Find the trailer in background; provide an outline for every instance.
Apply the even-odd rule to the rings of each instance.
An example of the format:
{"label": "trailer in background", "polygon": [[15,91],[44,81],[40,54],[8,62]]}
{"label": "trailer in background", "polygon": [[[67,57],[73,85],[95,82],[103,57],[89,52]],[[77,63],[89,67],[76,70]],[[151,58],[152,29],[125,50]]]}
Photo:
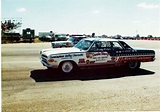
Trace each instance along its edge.
{"label": "trailer in background", "polygon": [[21,37],[20,33],[22,22],[22,18],[2,18],[1,23],[1,31],[2,37],[1,35],[2,41],[2,43],[9,43],[20,42]]}
{"label": "trailer in background", "polygon": [[22,37],[22,41],[25,42],[31,42],[29,43],[34,42],[35,36],[35,30],[28,28],[24,29],[23,30]]}
{"label": "trailer in background", "polygon": [[21,38],[21,35],[18,33],[4,33],[4,37],[3,35],[2,41],[5,40],[10,43],[15,43],[13,42],[19,43]]}

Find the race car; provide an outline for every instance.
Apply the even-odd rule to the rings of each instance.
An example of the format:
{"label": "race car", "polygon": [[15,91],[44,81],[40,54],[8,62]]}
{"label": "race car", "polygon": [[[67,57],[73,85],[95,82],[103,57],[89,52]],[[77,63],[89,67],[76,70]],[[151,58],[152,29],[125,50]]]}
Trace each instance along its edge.
{"label": "race car", "polygon": [[140,49],[130,47],[128,44],[121,40],[102,38],[85,38],[78,42],[74,47],[68,48],[62,48],[48,49],[44,49],[40,51],[40,60],[43,65],[50,69],[51,68],[55,68],[59,69],[59,71],[64,73],[66,74],[74,72],[77,68],[81,68],[81,67],[85,68],[89,67],[108,66],[113,66],[127,65],[128,69],[135,70],[139,69],[141,64],[141,62],[151,62],[155,60],[155,52],[154,50]]}

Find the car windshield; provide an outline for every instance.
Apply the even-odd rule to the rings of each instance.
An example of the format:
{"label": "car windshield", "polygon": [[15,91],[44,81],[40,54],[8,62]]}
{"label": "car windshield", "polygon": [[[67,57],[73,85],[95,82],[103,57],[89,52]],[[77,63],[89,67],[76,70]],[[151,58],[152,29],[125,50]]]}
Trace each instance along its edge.
{"label": "car windshield", "polygon": [[93,41],[88,40],[84,40],[82,39],[81,41],[77,43],[74,47],[75,47],[82,50],[88,50],[91,45],[93,42]]}
{"label": "car windshield", "polygon": [[71,36],[68,40],[68,41],[72,41],[73,43],[74,39],[73,36],[72,38]]}

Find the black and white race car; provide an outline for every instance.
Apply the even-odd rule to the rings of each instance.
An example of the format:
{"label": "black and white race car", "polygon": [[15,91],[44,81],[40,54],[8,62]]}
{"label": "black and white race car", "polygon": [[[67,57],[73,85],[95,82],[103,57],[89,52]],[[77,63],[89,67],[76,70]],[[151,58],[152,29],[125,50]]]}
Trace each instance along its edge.
{"label": "black and white race car", "polygon": [[133,48],[128,45],[128,44],[121,40],[110,39],[100,38],[86,38],[84,39],[83,39],[79,42],[73,47],[69,48],[61,48],[49,49],[45,49],[40,52],[40,59],[42,64],[48,68],[58,68],[61,72],[66,73],[70,73],[74,71],[78,68],[84,67],[85,68],[93,66],[112,66],[127,65],[128,68],[132,70],[138,69],[140,66],[141,62],[150,62],[155,60],[155,52],[154,50],[140,49]]}

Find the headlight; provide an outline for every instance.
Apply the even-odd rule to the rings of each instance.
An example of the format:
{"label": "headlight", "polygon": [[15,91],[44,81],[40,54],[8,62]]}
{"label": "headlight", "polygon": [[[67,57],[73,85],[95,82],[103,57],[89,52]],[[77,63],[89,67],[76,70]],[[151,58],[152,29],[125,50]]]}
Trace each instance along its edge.
{"label": "headlight", "polygon": [[48,62],[51,63],[55,61],[54,59],[49,59]]}

